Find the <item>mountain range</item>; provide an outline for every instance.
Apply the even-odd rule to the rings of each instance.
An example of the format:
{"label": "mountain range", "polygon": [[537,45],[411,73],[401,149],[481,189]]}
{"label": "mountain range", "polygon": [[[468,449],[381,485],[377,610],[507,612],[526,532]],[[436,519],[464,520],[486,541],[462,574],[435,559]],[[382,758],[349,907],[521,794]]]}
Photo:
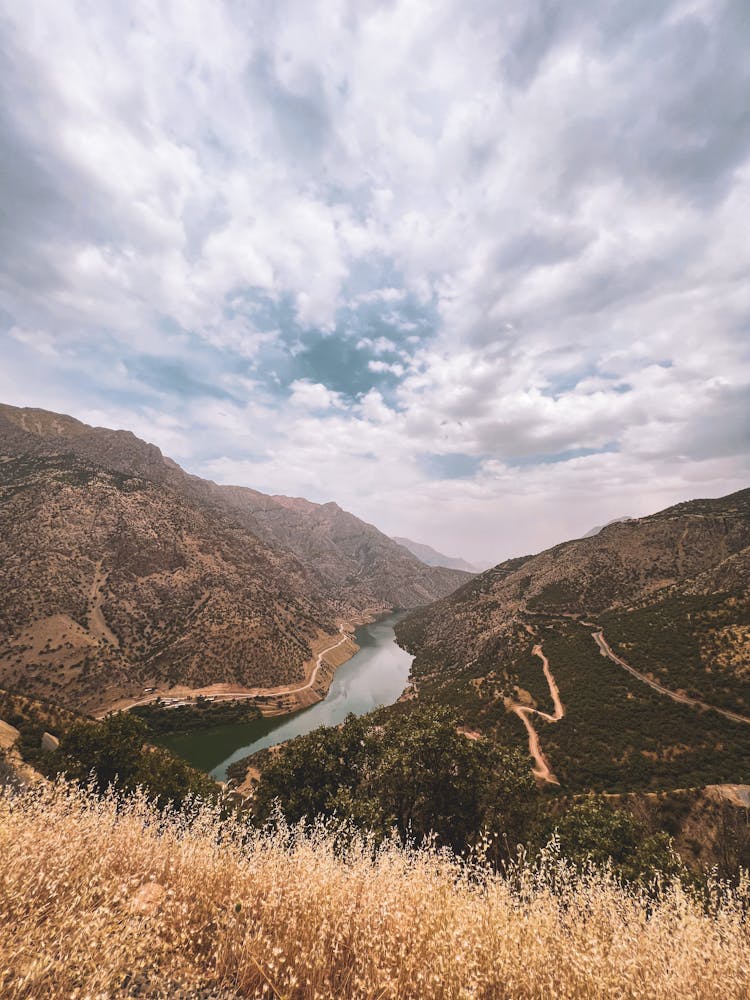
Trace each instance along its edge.
{"label": "mountain range", "polygon": [[316,652],[338,635],[338,625],[365,621],[392,608],[412,608],[438,599],[469,579],[468,573],[426,565],[383,533],[338,507],[218,484],[189,474],[158,449],[127,431],[91,427],[71,417],[42,410],[0,405],[0,587],[4,597],[0,613],[0,684],[79,709],[99,710],[152,688],[202,688],[217,684],[263,689],[304,682]]}
{"label": "mountain range", "polygon": [[[89,427],[72,416],[0,405],[0,687],[70,709],[94,713],[165,693],[252,693],[268,711],[290,711],[324,695],[334,668],[357,648],[340,632],[395,607],[410,610],[397,627],[398,640],[414,655],[409,689],[392,711],[407,711],[424,703],[450,706],[467,733],[528,750],[537,780],[574,790],[660,789],[743,781],[750,768],[750,489],[722,498],[683,502],[651,516],[613,521],[595,534],[501,563],[478,575],[437,563],[457,561],[404,538],[393,539],[337,506],[214,483],[189,474],[155,448],[129,432]],[[324,651],[330,660],[314,679]]]}
{"label": "mountain range", "polygon": [[461,558],[447,556],[426,544],[415,542],[408,538],[394,536],[393,540],[407,549],[421,561],[427,565],[445,567],[475,574],[481,571],[478,567]]}

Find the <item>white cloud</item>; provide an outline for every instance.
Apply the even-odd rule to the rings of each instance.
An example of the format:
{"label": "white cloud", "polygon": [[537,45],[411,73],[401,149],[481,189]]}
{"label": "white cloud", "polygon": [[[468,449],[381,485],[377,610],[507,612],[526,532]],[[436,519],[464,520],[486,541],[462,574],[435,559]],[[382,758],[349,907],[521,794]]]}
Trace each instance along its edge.
{"label": "white cloud", "polygon": [[319,383],[314,383],[307,380],[296,380],[290,385],[291,390],[290,405],[307,410],[328,410],[334,408],[342,408],[344,404],[339,394],[330,390],[325,386]]}
{"label": "white cloud", "polygon": [[[152,437],[185,463],[263,488],[336,499],[389,530],[479,558],[534,547],[623,513],[639,513],[696,492],[720,493],[747,479],[750,382],[747,218],[750,214],[750,131],[744,111],[749,81],[741,0],[665,0],[657,5],[580,4],[554,7],[532,2],[426,4],[419,0],[343,5],[192,3],[13,4],[2,1],[3,190],[7,193],[0,259],[0,321],[8,347],[0,382],[3,398],[90,414]],[[474,458],[478,472],[467,478],[436,482],[424,455]],[[293,313],[294,329],[246,305],[253,296]],[[304,369],[308,329],[327,335],[327,352]],[[368,317],[380,306],[378,320],[336,333],[337,310]],[[347,340],[362,354],[347,393]]]}

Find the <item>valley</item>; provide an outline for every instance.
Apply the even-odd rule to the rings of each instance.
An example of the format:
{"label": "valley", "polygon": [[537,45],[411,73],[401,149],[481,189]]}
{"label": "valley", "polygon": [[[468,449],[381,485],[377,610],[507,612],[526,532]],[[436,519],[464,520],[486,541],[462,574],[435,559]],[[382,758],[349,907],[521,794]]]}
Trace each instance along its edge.
{"label": "valley", "polygon": [[[750,490],[717,500],[689,502],[645,518],[613,522],[595,534],[473,574],[421,562],[411,551],[336,506],[213,484],[189,475],[151,446],[126,432],[92,428],[61,415],[0,407],[0,540],[5,601],[0,614],[0,681],[5,689],[37,703],[100,719],[127,708],[157,727],[155,740],[222,781],[230,772],[250,792],[245,775],[261,772],[268,748],[379,708],[382,719],[417,719],[423,711],[448,709],[467,738],[527,757],[529,773],[547,798],[594,791],[617,795],[744,783],[750,771],[750,597],[747,584],[750,553]],[[452,562],[426,546],[425,559]],[[170,734],[170,711],[178,729]]]}
{"label": "valley", "polygon": [[188,474],[156,448],[127,432],[90,427],[66,415],[0,405],[0,584],[4,598],[0,613],[0,684],[36,698],[52,699],[70,709],[95,714],[156,698],[248,698],[266,714],[290,713],[323,698],[335,670],[356,648],[342,633],[398,607],[407,608],[428,603],[471,577],[465,572],[427,565],[372,526],[362,522],[333,503],[318,505],[301,499],[268,496],[244,487],[221,486]]}
{"label": "valley", "polygon": [[408,682],[411,657],[395,643],[394,628],[402,614],[384,616],[371,624],[361,626],[354,632],[358,651],[335,672],[326,697],[310,707],[286,716],[264,717],[250,722],[195,731],[166,738],[162,743],[195,766],[208,771],[218,780],[225,780],[232,765],[250,755],[308,732],[319,726],[337,726],[350,714],[363,715],[382,705],[386,706],[398,700]]}
{"label": "valley", "polygon": [[0,1000],[750,1000],[750,0],[357,2],[0,0],[0,231]]}
{"label": "valley", "polygon": [[337,507],[198,480],[130,434],[93,428],[57,415],[0,408],[0,572],[5,601],[0,609],[0,783],[35,794],[88,784],[92,803],[103,793],[129,799],[139,788],[156,807],[192,810],[194,797],[239,819],[243,830],[284,830],[317,816],[361,832],[369,846],[427,841],[461,860],[481,851],[486,872],[501,872],[521,844],[533,870],[557,836],[563,864],[610,863],[628,886],[658,874],[703,887],[709,867],[731,880],[750,858],[746,817],[750,770],[750,492],[678,505],[649,517],[616,522],[591,535],[472,574],[439,563],[458,562],[429,549],[422,563],[412,551]]}

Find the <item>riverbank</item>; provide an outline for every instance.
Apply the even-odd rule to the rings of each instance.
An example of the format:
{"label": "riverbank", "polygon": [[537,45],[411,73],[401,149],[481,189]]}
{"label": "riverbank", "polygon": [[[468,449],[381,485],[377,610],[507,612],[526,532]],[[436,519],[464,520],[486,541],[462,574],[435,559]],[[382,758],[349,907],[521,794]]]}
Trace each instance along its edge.
{"label": "riverbank", "polygon": [[[160,742],[192,765],[210,773],[219,780],[225,780],[227,767],[235,761],[257,751],[286,741],[320,726],[336,726],[350,714],[363,715],[377,707],[394,703],[408,684],[412,657],[395,643],[394,626],[403,613],[393,613],[357,628],[355,635],[356,654],[344,658],[347,648],[345,643],[326,654],[313,684],[308,691],[312,704],[288,715],[266,716],[253,721],[200,730],[168,738]],[[342,655],[343,662],[338,666],[328,666],[328,660]],[[322,698],[318,696],[324,685],[327,691]]]}
{"label": "riverbank", "polygon": [[304,678],[303,682],[267,688],[218,683],[198,688],[181,685],[151,688],[139,698],[119,698],[104,705],[92,713],[98,720],[109,714],[161,701],[166,708],[196,703],[199,698],[210,702],[226,700],[236,701],[249,700],[254,702],[262,715],[271,717],[291,714],[324,699],[337,669],[355,655],[359,648],[351,633],[355,628],[376,621],[376,616],[363,615],[339,624],[339,633],[321,633],[311,642],[312,656],[302,664]]}

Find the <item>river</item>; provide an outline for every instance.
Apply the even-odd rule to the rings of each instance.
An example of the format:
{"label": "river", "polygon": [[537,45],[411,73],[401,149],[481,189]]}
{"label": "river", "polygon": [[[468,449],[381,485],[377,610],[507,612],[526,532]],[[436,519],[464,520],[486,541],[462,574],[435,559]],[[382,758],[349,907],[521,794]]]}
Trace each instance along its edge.
{"label": "river", "polygon": [[377,707],[394,703],[407,685],[412,657],[395,643],[394,627],[404,612],[392,614],[357,629],[355,634],[360,650],[336,671],[327,696],[323,701],[291,715],[260,719],[249,722],[199,730],[163,740],[164,745],[196,767],[209,772],[218,780],[225,780],[227,766],[249,754],[309,732],[322,725],[332,726],[344,721],[348,714],[363,715]]}

